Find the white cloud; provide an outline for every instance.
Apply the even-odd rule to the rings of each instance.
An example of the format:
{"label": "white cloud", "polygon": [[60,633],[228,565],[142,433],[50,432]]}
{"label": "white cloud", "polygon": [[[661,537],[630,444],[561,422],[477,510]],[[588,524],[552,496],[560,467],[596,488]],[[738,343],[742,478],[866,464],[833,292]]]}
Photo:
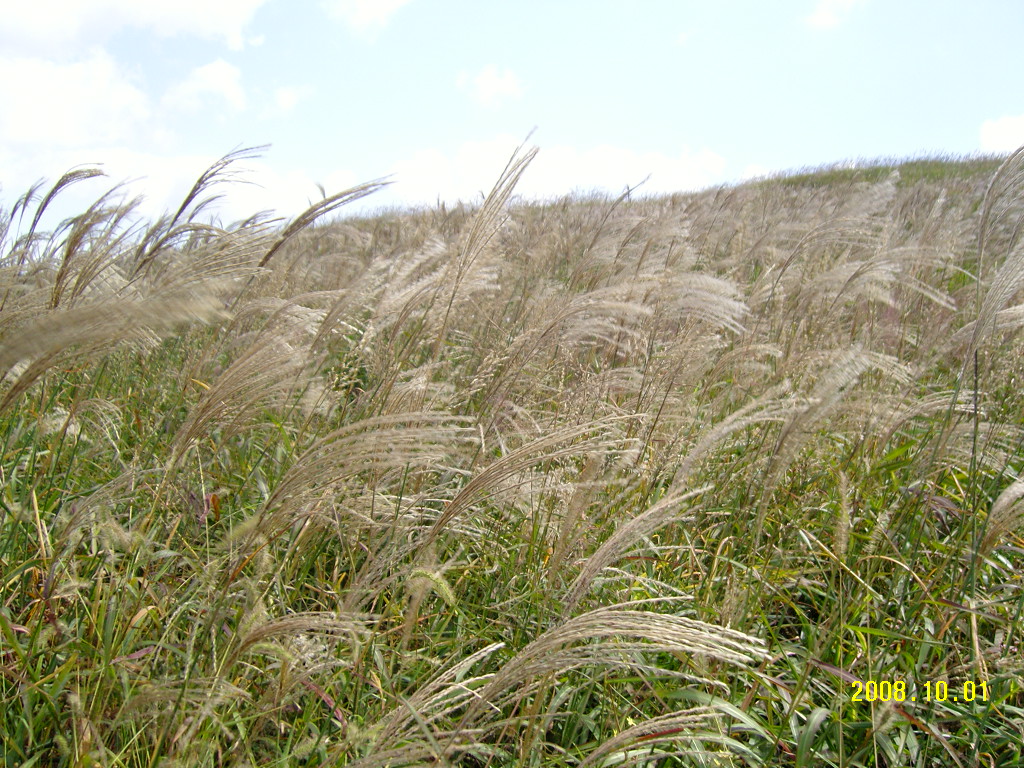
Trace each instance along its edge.
{"label": "white cloud", "polygon": [[213,2],[206,0],[176,0],[172,3],[140,3],[135,0],[116,0],[116,4],[129,10],[128,18],[133,26],[149,29],[163,35],[195,34],[208,39],[221,39],[233,50],[241,50],[247,42],[260,44],[259,38],[247,39],[245,32],[255,13],[267,0],[220,0]]}
{"label": "white cloud", "polygon": [[245,108],[246,102],[245,92],[241,82],[241,70],[221,59],[215,61],[192,70],[186,78],[171,88],[164,97],[164,103],[171,107],[191,111],[195,111],[202,107],[209,97],[225,102],[237,111]]}
{"label": "white cloud", "polygon": [[322,6],[330,16],[341,20],[356,32],[370,38],[374,37],[386,26],[397,11],[412,0],[323,0]]}
{"label": "white cloud", "polygon": [[[642,152],[606,145],[582,149],[566,145],[546,147],[541,145],[540,151],[517,187],[517,194],[530,199],[551,199],[573,192],[601,191],[616,194],[649,178],[637,192],[641,194],[685,191],[704,187],[719,181],[726,164],[724,158],[709,150],[685,151],[673,156],[657,152]],[[465,143],[450,155],[435,149],[421,150],[397,163],[393,169],[395,184],[390,195],[407,204],[432,204],[437,201],[478,200],[492,188],[512,153],[521,142],[512,136],[502,135],[491,140]]]}
{"label": "white cloud", "polygon": [[254,106],[259,105],[258,116],[260,120],[278,120],[289,117],[300,103],[307,101],[317,91],[311,84],[280,86],[267,89],[259,88],[254,89],[252,96],[252,102]]}
{"label": "white cloud", "polygon": [[119,70],[113,59],[104,51],[94,50],[80,60],[66,65],[34,58],[0,59],[0,142],[31,145],[45,149],[113,142],[130,138],[149,116],[150,108],[147,96]]}
{"label": "white cloud", "polygon": [[0,0],[0,18],[4,19],[0,33],[0,46],[10,54],[48,53],[53,55],[79,52],[82,47],[99,43],[126,27],[145,29],[161,35],[191,34],[210,39],[220,39],[233,50],[242,49],[248,40],[245,30],[258,8],[269,0],[177,0],[173,2],[139,2],[135,0],[34,0],[28,3],[17,0]]}
{"label": "white cloud", "polygon": [[806,23],[813,27],[825,29],[837,27],[853,9],[857,5],[861,4],[864,0],[819,0],[811,14],[805,18]]}
{"label": "white cloud", "polygon": [[744,168],[740,178],[744,181],[770,177],[775,172],[770,168],[760,164],[750,164]]}
{"label": "white cloud", "polygon": [[993,120],[984,121],[980,129],[980,147],[983,152],[990,152],[997,153],[1012,152],[1024,144],[1024,115],[1006,116]]}
{"label": "white cloud", "polygon": [[497,109],[508,99],[519,99],[522,95],[523,89],[519,79],[512,70],[505,68],[499,72],[495,66],[488,66],[472,77],[466,72],[460,72],[457,78],[457,86],[461,89],[470,91],[474,99],[483,106],[489,109]]}
{"label": "white cloud", "polygon": [[642,183],[639,194],[664,193],[693,190],[715,183],[725,169],[725,159],[708,149],[693,151],[686,149],[673,156],[659,152],[640,152],[630,149],[608,145],[600,145],[584,150],[566,146],[552,147],[549,151],[542,147],[536,161],[537,180],[526,183],[526,191],[536,184],[538,195],[562,194],[573,189],[585,190],[598,189],[616,194]]}
{"label": "white cloud", "polygon": [[481,179],[475,177],[471,180],[464,179],[465,167],[457,168],[457,162],[437,149],[418,150],[410,156],[397,162],[392,172],[395,184],[391,191],[393,195],[408,203],[433,203],[439,197],[443,200],[453,201],[460,198],[471,199],[476,195],[472,185]]}
{"label": "white cloud", "polygon": [[312,94],[314,89],[310,86],[305,85],[301,86],[287,86],[275,88],[273,96],[275,104],[279,112],[284,113],[290,112],[297,106],[299,102],[307,98]]}

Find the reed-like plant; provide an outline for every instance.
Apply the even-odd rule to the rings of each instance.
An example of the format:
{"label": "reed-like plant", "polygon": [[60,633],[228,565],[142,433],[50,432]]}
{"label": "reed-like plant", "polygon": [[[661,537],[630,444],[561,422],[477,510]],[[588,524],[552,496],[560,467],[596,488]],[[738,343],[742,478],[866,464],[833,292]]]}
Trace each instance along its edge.
{"label": "reed-like plant", "polygon": [[205,171],[174,214],[146,223],[116,188],[49,233],[42,229],[54,201],[71,184],[94,183],[98,172],[81,168],[16,200],[0,221],[0,752],[6,765],[319,765],[609,766],[630,765],[1017,765],[1023,760],[1021,471],[1024,466],[1020,151],[1004,159],[914,161],[783,177],[685,195],[521,201],[514,194],[536,151],[521,147],[482,204],[339,218],[339,207],[380,187],[376,181],[328,196],[289,223],[258,215],[228,227],[209,219],[211,193],[252,150],[231,153]]}

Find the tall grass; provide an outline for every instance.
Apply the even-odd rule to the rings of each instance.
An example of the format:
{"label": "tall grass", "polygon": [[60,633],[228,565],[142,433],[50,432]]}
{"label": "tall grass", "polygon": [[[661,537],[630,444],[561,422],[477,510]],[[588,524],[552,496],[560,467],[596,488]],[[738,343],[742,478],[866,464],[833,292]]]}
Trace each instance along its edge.
{"label": "tall grass", "polygon": [[[245,152],[227,156],[204,174],[175,214],[146,225],[116,189],[50,233],[39,228],[55,196],[97,174],[80,169],[17,200],[0,222],[0,752],[8,765],[355,765],[576,766],[659,765],[1010,766],[1023,762],[1022,559],[1022,188],[1020,151],[1000,165],[933,161],[854,176],[800,176],[656,199],[518,201],[513,194],[535,151],[518,151],[483,204],[323,221],[345,203],[375,191],[377,181],[329,197],[289,223],[258,217],[228,227],[205,223],[209,192]],[[854,701],[855,681],[904,681],[906,701]]]}

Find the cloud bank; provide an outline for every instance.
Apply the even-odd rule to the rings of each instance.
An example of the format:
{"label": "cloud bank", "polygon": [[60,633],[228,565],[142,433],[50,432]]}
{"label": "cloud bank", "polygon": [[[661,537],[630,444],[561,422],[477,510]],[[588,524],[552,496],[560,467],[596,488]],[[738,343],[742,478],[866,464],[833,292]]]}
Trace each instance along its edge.
{"label": "cloud bank", "polygon": [[985,121],[980,128],[980,147],[983,152],[1004,153],[1012,152],[1024,144],[1024,114],[1015,116],[1005,116],[997,119]]}

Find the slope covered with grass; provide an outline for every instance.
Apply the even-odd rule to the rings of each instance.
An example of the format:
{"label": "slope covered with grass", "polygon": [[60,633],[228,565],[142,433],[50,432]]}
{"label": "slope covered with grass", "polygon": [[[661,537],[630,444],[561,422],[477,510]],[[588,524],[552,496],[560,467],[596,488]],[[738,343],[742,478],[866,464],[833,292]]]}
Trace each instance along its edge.
{"label": "slope covered with grass", "polygon": [[235,157],[211,167],[176,214],[142,227],[114,194],[52,232],[40,232],[41,212],[81,171],[15,201],[0,224],[0,752],[8,765],[918,766],[1019,765],[1024,714],[1021,682],[1024,377],[1024,154],[999,163],[935,161],[798,175],[670,198],[518,202],[513,191],[533,152],[516,155],[484,204],[316,223],[318,217],[377,188],[373,182],[328,199],[292,223],[257,218],[226,228],[203,223],[204,196]]}

